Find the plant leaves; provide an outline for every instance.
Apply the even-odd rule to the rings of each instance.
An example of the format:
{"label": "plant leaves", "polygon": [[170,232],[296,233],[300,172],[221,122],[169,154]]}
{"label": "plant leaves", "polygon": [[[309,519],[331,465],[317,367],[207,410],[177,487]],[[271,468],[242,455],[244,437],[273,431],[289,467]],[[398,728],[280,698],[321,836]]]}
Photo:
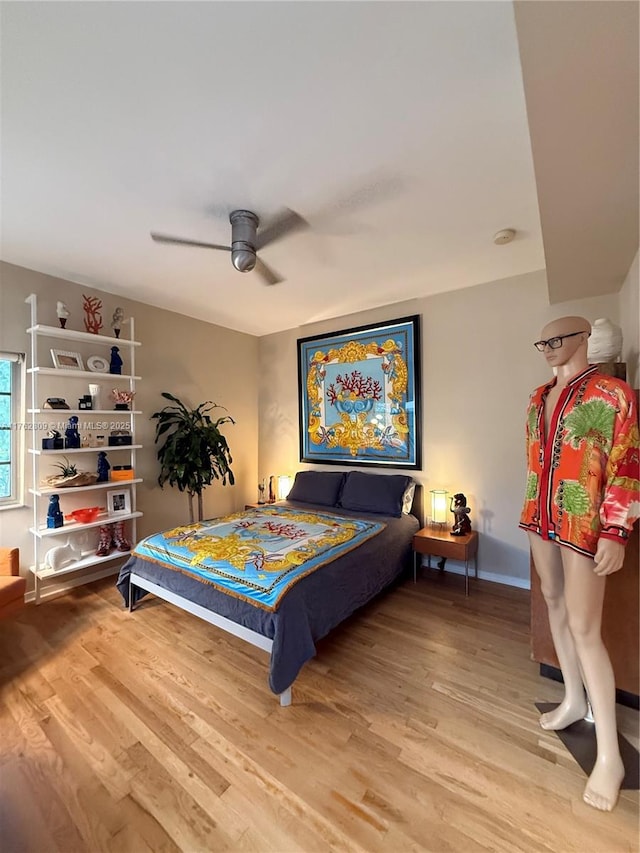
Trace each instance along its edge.
{"label": "plant leaves", "polygon": [[164,437],[164,443],[156,454],[162,468],[158,480],[161,486],[167,483],[191,494],[201,495],[203,489],[215,480],[222,479],[223,485],[233,485],[235,480],[230,467],[232,460],[227,440],[217,427],[227,423],[236,424],[231,415],[223,415],[214,422],[208,413],[218,408],[227,411],[224,407],[210,401],[203,402],[195,409],[189,410],[180,399],[166,392],[162,392],[163,397],[174,402],[178,406],[168,406],[150,417],[157,420],[155,442]]}

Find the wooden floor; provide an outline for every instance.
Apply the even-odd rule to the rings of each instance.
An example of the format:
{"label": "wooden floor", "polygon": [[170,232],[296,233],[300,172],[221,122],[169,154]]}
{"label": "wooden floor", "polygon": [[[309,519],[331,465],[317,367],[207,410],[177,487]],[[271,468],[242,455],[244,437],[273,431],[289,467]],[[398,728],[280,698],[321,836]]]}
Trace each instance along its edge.
{"label": "wooden floor", "polygon": [[[26,608],[13,622],[0,624],[1,673],[0,712],[0,847],[2,853],[100,851],[412,851],[537,851],[612,853],[638,850],[638,792],[624,792],[612,815],[595,811],[581,801],[585,776],[554,734],[539,729],[534,701],[558,701],[562,687],[541,677],[528,654],[528,592],[476,581],[465,600],[462,577],[433,572],[399,586],[372,604],[319,644],[318,656],[305,667],[294,687],[292,707],[281,708],[267,686],[267,655],[154,598],[132,615],[124,610],[111,578],[79,589],[61,598]],[[638,713],[618,705],[619,728],[637,746]]]}

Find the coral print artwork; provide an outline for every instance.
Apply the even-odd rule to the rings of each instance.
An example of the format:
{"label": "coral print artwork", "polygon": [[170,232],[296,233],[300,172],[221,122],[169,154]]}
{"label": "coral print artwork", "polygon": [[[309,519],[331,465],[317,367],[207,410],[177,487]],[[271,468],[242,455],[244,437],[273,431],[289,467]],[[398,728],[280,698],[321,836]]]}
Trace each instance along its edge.
{"label": "coral print artwork", "polygon": [[420,469],[420,432],[419,359],[419,317],[410,317],[371,327],[361,327],[327,335],[298,340],[300,412],[301,461],[362,465],[379,465]]}

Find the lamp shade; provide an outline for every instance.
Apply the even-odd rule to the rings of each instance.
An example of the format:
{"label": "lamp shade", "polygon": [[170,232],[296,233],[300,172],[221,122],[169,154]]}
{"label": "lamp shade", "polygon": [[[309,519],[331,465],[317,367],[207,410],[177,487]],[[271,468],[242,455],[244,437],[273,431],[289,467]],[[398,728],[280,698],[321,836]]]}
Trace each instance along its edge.
{"label": "lamp shade", "polygon": [[446,522],[447,518],[447,491],[435,489],[430,491],[431,497],[431,519],[433,523],[441,524]]}
{"label": "lamp shade", "polygon": [[291,490],[292,486],[292,478],[287,475],[279,475],[277,481],[277,492],[278,500],[285,500],[287,496]]}

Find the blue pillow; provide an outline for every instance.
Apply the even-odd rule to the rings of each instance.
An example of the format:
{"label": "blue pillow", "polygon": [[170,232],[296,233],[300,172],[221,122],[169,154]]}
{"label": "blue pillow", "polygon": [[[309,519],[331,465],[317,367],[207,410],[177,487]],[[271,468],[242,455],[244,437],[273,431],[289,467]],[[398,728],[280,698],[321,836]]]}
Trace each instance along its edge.
{"label": "blue pillow", "polygon": [[293,486],[287,497],[287,500],[329,506],[337,505],[345,474],[341,472],[300,471],[296,473]]}
{"label": "blue pillow", "polygon": [[346,476],[339,504],[344,508],[356,511],[384,514],[390,516],[401,517],[403,509],[403,498],[406,490],[412,481],[411,477],[404,475],[378,475],[359,472],[349,472]]}

